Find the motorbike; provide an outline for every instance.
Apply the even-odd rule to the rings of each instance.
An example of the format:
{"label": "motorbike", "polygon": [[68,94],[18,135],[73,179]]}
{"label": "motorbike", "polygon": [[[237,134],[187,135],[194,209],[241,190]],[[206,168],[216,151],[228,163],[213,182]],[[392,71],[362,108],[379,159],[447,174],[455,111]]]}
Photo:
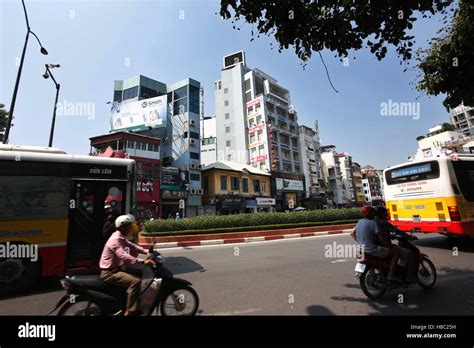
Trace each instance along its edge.
{"label": "motorbike", "polygon": [[396,239],[400,247],[408,249],[417,254],[418,266],[417,279],[416,283],[410,283],[406,281],[407,271],[405,263],[399,260],[396,270],[396,275],[403,281],[399,282],[393,282],[387,279],[390,266],[390,257],[382,259],[366,254],[361,255],[355,268],[356,276],[359,280],[361,289],[366,296],[371,299],[379,299],[388,291],[398,289],[411,287],[417,284],[424,289],[431,289],[435,284],[437,277],[436,269],[433,263],[426,254],[422,253],[411,241],[418,239],[417,237],[399,231],[391,233],[391,239]]}
{"label": "motorbike", "polygon": [[[127,294],[124,288],[110,285],[101,280],[99,275],[69,275],[59,281],[66,292],[49,314],[59,309],[57,316],[96,316],[107,315],[120,316],[125,313]],[[175,278],[172,272],[164,266],[164,260],[160,253],[152,246],[149,250],[149,258],[153,260],[155,264],[150,266],[153,276],[140,295],[140,309],[143,315],[152,315],[154,311],[158,314],[158,309],[162,316],[193,316],[197,313],[199,306],[199,298],[191,283],[183,279]]]}

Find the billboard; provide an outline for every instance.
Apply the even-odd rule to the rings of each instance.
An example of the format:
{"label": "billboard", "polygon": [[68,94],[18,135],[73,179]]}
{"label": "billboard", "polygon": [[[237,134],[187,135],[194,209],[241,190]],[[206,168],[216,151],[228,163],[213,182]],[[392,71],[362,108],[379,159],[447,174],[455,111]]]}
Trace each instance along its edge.
{"label": "billboard", "polygon": [[185,177],[182,177],[184,173],[179,170],[178,168],[172,167],[163,167],[162,170],[162,176],[161,189],[164,190],[180,190],[182,189],[182,185],[185,181]]}
{"label": "billboard", "polygon": [[291,180],[287,179],[277,178],[276,181],[276,188],[277,190],[288,191],[304,191],[304,185],[302,181],[296,180]]}
{"label": "billboard", "polygon": [[167,116],[167,95],[141,100],[128,101],[120,103],[112,109],[111,118],[111,131],[136,131],[147,130],[151,128],[160,128],[166,126]]}

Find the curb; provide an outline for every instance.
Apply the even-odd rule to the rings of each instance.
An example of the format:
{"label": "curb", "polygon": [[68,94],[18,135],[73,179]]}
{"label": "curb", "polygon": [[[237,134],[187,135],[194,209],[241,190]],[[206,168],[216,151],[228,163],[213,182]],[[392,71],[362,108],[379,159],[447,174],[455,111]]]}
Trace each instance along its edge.
{"label": "curb", "polygon": [[[218,239],[210,240],[185,241],[177,242],[172,242],[156,243],[155,246],[158,249],[168,248],[213,245],[231,244],[240,243],[249,243],[253,242],[274,240],[285,239],[289,239],[300,238],[324,235],[341,234],[346,234],[352,232],[352,229],[346,229],[342,230],[335,230],[315,232],[300,233],[284,234],[264,236],[237,238]],[[140,245],[145,248],[148,248],[152,245],[149,243],[144,243]]]}

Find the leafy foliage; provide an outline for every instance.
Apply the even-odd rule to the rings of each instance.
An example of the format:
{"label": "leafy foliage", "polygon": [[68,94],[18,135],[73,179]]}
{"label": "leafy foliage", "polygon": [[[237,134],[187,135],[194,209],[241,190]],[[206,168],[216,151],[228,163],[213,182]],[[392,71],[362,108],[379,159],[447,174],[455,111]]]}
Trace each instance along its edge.
{"label": "leafy foliage", "polygon": [[454,14],[452,20],[452,24],[446,26],[439,32],[439,36],[432,39],[430,47],[426,49],[422,49],[417,52],[417,58],[419,62],[419,67],[422,73],[417,88],[431,95],[446,94],[443,104],[448,110],[456,107],[461,104],[472,106],[474,103],[474,52],[473,48],[474,38],[474,3],[469,0],[460,0],[460,5],[458,10]]}
{"label": "leafy foliage", "polygon": [[219,216],[200,216],[176,221],[171,219],[167,220],[158,220],[150,221],[145,223],[145,232],[164,232],[193,230],[202,231],[210,229],[245,227],[247,226],[252,227],[287,224],[294,224],[312,222],[329,222],[343,220],[351,220],[360,218],[360,209],[356,208],[352,209],[341,209],[313,210],[298,212],[283,212],[227,215]]}
{"label": "leafy foliage", "polygon": [[5,105],[0,103],[0,141],[3,142],[5,129],[6,127],[8,115],[8,113],[5,109]]}
{"label": "leafy foliage", "polygon": [[413,27],[417,13],[424,17],[433,15],[437,12],[444,13],[453,0],[388,0],[384,1],[354,0],[221,0],[220,16],[224,19],[232,19],[235,28],[236,22],[243,19],[252,25],[252,39],[261,35],[273,35],[279,45],[279,51],[293,46],[296,54],[301,60],[306,61],[311,57],[313,51],[317,52],[327,49],[334,52],[340,57],[346,57],[350,50],[358,50],[366,47],[380,60],[386,56],[389,45],[394,46],[402,60],[412,59],[412,47],[415,39],[406,32]]}

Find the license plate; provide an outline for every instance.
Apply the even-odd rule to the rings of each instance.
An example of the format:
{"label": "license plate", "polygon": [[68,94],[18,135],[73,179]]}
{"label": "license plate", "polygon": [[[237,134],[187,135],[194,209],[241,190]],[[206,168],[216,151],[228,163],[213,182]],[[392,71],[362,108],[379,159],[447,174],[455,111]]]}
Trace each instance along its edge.
{"label": "license plate", "polygon": [[366,265],[367,264],[361,263],[357,263],[355,269],[356,272],[363,273],[365,271]]}
{"label": "license plate", "polygon": [[416,222],[421,222],[421,218],[418,214],[417,216],[413,216],[413,221]]}

